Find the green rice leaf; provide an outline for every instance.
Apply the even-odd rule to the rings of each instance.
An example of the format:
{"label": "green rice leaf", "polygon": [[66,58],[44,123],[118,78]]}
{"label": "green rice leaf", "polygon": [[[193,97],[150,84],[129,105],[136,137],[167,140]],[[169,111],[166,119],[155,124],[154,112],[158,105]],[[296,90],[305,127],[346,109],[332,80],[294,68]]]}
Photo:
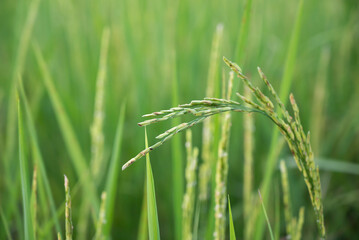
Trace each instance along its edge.
{"label": "green rice leaf", "polygon": [[106,190],[107,198],[106,196],[105,219],[104,234],[107,238],[109,236],[112,225],[113,219],[115,201],[117,186],[118,177],[120,168],[120,158],[122,139],[123,128],[125,115],[125,103],[123,103],[121,107],[117,127],[115,138],[109,170],[108,176],[106,182]]}
{"label": "green rice leaf", "polygon": [[[160,235],[158,219],[157,210],[155,191],[155,188],[153,176],[150,160],[149,154],[147,152],[146,157],[146,165],[147,197],[147,203],[148,219],[148,223],[149,239],[152,240],[158,240],[160,239]],[[148,148],[147,132],[145,129],[145,136],[146,148]]]}
{"label": "green rice leaf", "polygon": [[[40,50],[37,44],[34,44],[34,50],[36,57],[37,62],[40,68],[44,83],[53,106],[65,143],[70,155],[77,174],[81,182],[84,186],[88,194],[91,204],[94,209],[93,213],[98,213],[99,211],[99,200],[96,194],[96,189],[88,167],[83,153],[67,114],[63,106],[59,95],[54,84],[54,82],[50,74],[49,70]],[[96,223],[97,221],[97,215],[93,214],[93,217]]]}
{"label": "green rice leaf", "polygon": [[0,213],[1,219],[3,223],[4,231],[5,229],[6,236],[8,240],[12,240],[11,233],[10,235],[9,225],[7,220],[4,215],[3,209],[2,209],[0,205]]}
{"label": "green rice leaf", "polygon": [[139,224],[137,240],[146,240],[148,239],[148,235],[147,216],[147,195],[146,190],[147,188],[146,183],[146,179],[144,182],[143,196],[143,200],[142,203],[140,220]]}
{"label": "green rice leaf", "polygon": [[36,131],[35,126],[30,108],[23,86],[21,78],[19,82],[19,87],[21,99],[24,104],[26,119],[27,127],[29,132],[29,136],[31,140],[31,145],[33,157],[36,163],[39,168],[41,178],[45,189],[46,195],[48,199],[52,216],[52,220],[54,221],[56,230],[61,236],[61,230],[59,220],[57,216],[55,203],[50,185],[46,170],[44,164],[43,158],[40,149],[37,135]]}
{"label": "green rice leaf", "polygon": [[23,206],[24,222],[24,230],[25,240],[29,240],[34,239],[33,223],[32,222],[30,202],[30,191],[29,178],[27,170],[28,168],[28,164],[27,159],[25,155],[25,146],[23,124],[22,117],[22,113],[20,101],[18,98],[18,128],[19,134],[18,132],[19,142],[19,161],[21,181],[22,201]]}
{"label": "green rice leaf", "polygon": [[271,227],[270,222],[268,218],[267,214],[263,201],[262,197],[259,190],[258,191],[258,195],[259,193],[260,200],[262,207],[263,211],[268,227],[270,234],[271,240],[274,240],[273,232]]}
{"label": "green rice leaf", "polygon": [[230,199],[228,195],[228,202],[229,218],[229,226],[230,236],[230,240],[236,240],[235,231],[233,221],[232,212],[231,210]]}
{"label": "green rice leaf", "polygon": [[238,40],[236,48],[236,54],[235,59],[238,63],[242,64],[243,58],[244,58],[245,50],[244,51],[247,41],[248,37],[248,33],[250,22],[251,13],[252,5],[252,0],[247,0],[245,6],[244,12],[242,17],[240,30],[238,38]]}

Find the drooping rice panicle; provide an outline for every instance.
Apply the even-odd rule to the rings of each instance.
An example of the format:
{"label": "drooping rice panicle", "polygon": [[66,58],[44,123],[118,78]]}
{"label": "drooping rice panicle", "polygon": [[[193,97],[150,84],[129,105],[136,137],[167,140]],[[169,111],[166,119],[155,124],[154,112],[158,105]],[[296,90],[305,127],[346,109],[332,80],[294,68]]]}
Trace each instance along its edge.
{"label": "drooping rice panicle", "polygon": [[[250,107],[243,106],[238,103],[222,99],[213,99],[207,98],[203,100],[197,100],[187,104],[180,105],[179,107],[164,111],[158,112],[152,116],[167,114],[165,116],[148,120],[139,124],[140,126],[166,120],[170,118],[189,113],[190,113],[196,118],[188,123],[183,124],[171,129],[166,133],[159,137],[163,137],[161,141],[142,151],[123,166],[123,170],[150,151],[158,147],[173,136],[173,135],[194,125],[213,115],[221,113],[227,113],[231,111],[238,112],[257,112],[266,116],[276,124],[284,137],[299,169],[302,173],[306,184],[315,213],[320,237],[325,240],[325,232],[323,210],[321,195],[321,187],[319,174],[319,170],[314,161],[313,153],[310,144],[310,134],[305,134],[300,121],[299,110],[292,94],[290,95],[290,99],[294,114],[294,118],[290,116],[283,103],[282,103],[264,75],[259,68],[259,73],[269,89],[280,109],[280,112],[274,110],[274,105],[258,88],[254,87],[247,77],[244,75],[238,65],[224,58],[225,63],[238,75],[249,88],[256,99],[257,103],[239,94],[237,94],[244,102],[250,105]],[[226,169],[221,167],[220,165],[220,169]]]}
{"label": "drooping rice panicle", "polygon": [[[147,153],[152,150],[160,146],[176,134],[193,126],[201,122],[205,119],[213,115],[220,113],[232,111],[237,112],[248,112],[257,111],[254,109],[248,108],[234,101],[230,101],[222,99],[215,99],[211,100],[199,100],[191,101],[191,103],[187,104],[180,105],[179,107],[173,108],[169,110],[157,112],[155,115],[161,115],[164,113],[168,114],[159,118],[155,118],[147,120],[138,124],[140,126],[146,126],[153,123],[167,120],[171,118],[180,116],[186,113],[189,113],[196,117],[195,119],[189,122],[181,124],[168,130],[164,133],[156,137],[162,140],[158,142],[146,149],[145,149],[133,158],[123,165],[122,170],[123,170],[142,157]],[[174,114],[172,115],[169,118],[169,114]]]}

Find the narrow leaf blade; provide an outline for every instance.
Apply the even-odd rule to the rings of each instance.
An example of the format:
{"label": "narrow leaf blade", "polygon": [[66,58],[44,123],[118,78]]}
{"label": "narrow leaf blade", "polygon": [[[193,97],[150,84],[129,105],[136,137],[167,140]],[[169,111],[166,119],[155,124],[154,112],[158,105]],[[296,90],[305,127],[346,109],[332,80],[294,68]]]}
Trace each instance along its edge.
{"label": "narrow leaf blade", "polygon": [[[151,240],[155,240],[160,239],[159,225],[158,220],[157,209],[155,192],[155,188],[152,170],[150,160],[149,154],[147,152],[146,157],[146,169],[147,191],[147,205],[148,217],[148,221],[149,239]],[[146,148],[148,148],[147,133],[145,129],[145,134]]]}

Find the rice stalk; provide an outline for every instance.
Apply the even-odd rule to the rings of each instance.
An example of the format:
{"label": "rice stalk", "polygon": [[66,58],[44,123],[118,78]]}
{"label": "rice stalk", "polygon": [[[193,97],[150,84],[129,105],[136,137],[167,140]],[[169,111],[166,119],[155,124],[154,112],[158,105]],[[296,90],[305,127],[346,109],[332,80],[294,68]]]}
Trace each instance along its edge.
{"label": "rice stalk", "polygon": [[183,232],[182,237],[186,240],[192,240],[193,238],[192,232],[193,228],[193,220],[195,201],[195,191],[197,183],[197,178],[196,174],[198,158],[198,148],[193,148],[192,143],[192,133],[189,128],[186,132],[186,144],[185,144],[187,152],[187,158],[186,173],[185,175],[187,184],[186,185],[186,191],[183,200],[183,205],[182,207],[183,215],[182,219],[183,227],[182,226]]}
{"label": "rice stalk", "polygon": [[[251,239],[252,234],[250,225],[251,226],[253,222],[250,219],[252,218],[253,212],[252,210],[254,206],[253,203],[252,189],[253,183],[253,145],[254,123],[253,114],[247,114],[243,116],[244,120],[244,158],[243,177],[244,175],[243,184],[243,211],[244,225],[245,223],[244,230],[244,239]],[[245,97],[251,101],[251,93],[249,87],[244,88],[245,93]]]}
{"label": "rice stalk", "polygon": [[284,161],[282,159],[280,163],[280,168],[282,177],[283,199],[284,207],[284,211],[286,227],[287,237],[288,239],[299,240],[301,235],[301,229],[303,224],[304,218],[304,207],[300,208],[298,220],[294,217],[292,215],[291,203],[290,198],[290,191],[288,178],[287,169]]}
{"label": "rice stalk", "polygon": [[279,187],[277,183],[274,187],[274,235],[275,239],[279,239],[280,233],[281,217],[280,210],[281,206],[280,205],[281,201],[280,196],[280,190],[279,192],[280,185]]}
{"label": "rice stalk", "polygon": [[36,235],[37,229],[37,205],[38,207],[37,196],[38,187],[37,182],[38,184],[37,177],[37,167],[35,164],[33,172],[32,184],[31,201],[32,219],[34,235],[35,240],[37,237],[37,233]]}
{"label": "rice stalk", "polygon": [[71,200],[69,183],[68,179],[65,174],[64,177],[65,195],[66,200],[65,213],[65,226],[66,240],[72,240],[73,228],[72,219]]}
{"label": "rice stalk", "polygon": [[282,160],[280,163],[280,167],[282,179],[283,199],[284,209],[284,213],[286,226],[287,238],[291,238],[293,237],[292,224],[292,215],[291,204],[289,196],[290,195],[289,191],[289,187],[287,171],[285,164],[286,163]]}
{"label": "rice stalk", "polygon": [[109,28],[104,28],[102,35],[101,46],[99,64],[97,76],[96,87],[96,92],[94,110],[93,122],[90,129],[91,137],[91,168],[94,179],[98,180],[99,174],[103,168],[103,160],[104,142],[103,125],[103,121],[105,116],[104,109],[104,98],[105,94],[104,90],[107,72],[107,60],[108,50],[109,44],[110,32]]}
{"label": "rice stalk", "polygon": [[293,240],[300,240],[301,238],[301,234],[302,228],[304,221],[304,209],[306,208],[302,207],[301,207],[299,211],[298,222],[297,220],[296,228],[295,237],[294,235]]}
{"label": "rice stalk", "polygon": [[[214,147],[214,139],[213,135],[215,131],[215,125],[213,119],[207,119],[203,120],[202,141],[202,155],[201,153],[202,162],[199,173],[199,198],[202,202],[208,199],[208,185],[211,178],[211,170],[214,163],[215,156]],[[211,51],[210,58],[209,70],[208,74],[207,83],[206,96],[215,96],[215,88],[216,90],[218,85],[216,81],[217,77],[219,54],[220,46],[223,33],[223,24],[218,24],[213,38]]]}
{"label": "rice stalk", "polygon": [[106,192],[102,192],[101,197],[101,203],[100,210],[98,218],[98,221],[96,227],[96,233],[94,239],[97,240],[101,240],[105,239],[105,237],[103,233],[103,230],[106,218],[105,216],[106,212],[105,210],[106,198],[107,197]]}
{"label": "rice stalk", "polygon": [[[231,112],[227,112],[223,114],[222,123],[222,130],[221,137],[218,148],[218,157],[216,169],[216,173],[215,180],[216,178],[215,195],[215,220],[214,239],[219,240],[225,238],[226,209],[227,203],[227,187],[228,165],[228,158],[229,144],[231,124]],[[234,76],[233,72],[230,72],[229,83],[228,85],[227,96],[222,96],[229,99],[232,93],[233,80]]]}

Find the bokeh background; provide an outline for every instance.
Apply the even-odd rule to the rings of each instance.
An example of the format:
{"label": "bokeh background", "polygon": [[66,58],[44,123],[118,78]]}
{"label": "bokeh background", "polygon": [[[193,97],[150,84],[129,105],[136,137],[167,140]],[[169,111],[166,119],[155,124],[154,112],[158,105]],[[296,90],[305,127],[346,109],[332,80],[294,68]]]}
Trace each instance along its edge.
{"label": "bokeh background", "polygon": [[[29,12],[34,11],[35,0],[2,0],[0,6],[0,204],[9,228],[15,239],[22,239],[22,213],[16,120],[11,117],[16,96],[12,89],[19,73],[22,77],[32,113],[56,206],[60,207],[64,200],[63,175],[67,175],[73,187],[79,180],[69,155],[34,52],[34,45],[39,46],[77,139],[89,164],[91,156],[90,128],[92,124],[102,35],[106,27],[110,32],[104,99],[104,162],[100,169],[103,174],[98,186],[98,197],[103,189],[121,105],[126,104],[125,118],[121,149],[120,162],[124,163],[144,148],[144,129],[137,126],[143,114],[172,107],[174,94],[178,94],[178,103],[184,103],[205,97],[213,38],[219,23],[223,28],[215,76],[221,82],[223,72],[226,76],[229,71],[221,59],[225,56],[235,61],[240,51],[241,57],[237,63],[252,80],[261,87],[256,67],[260,66],[278,91],[282,79],[291,36],[295,23],[299,1],[273,0],[253,0],[246,44],[242,49],[236,49],[246,0],[177,1],[161,0],[144,1],[140,0],[73,1],[69,0],[39,1],[32,29],[24,40],[24,32],[27,28]],[[313,150],[321,169],[325,221],[329,239],[354,239],[359,237],[359,67],[359,3],[355,0],[304,0],[302,20],[291,88],[300,108],[304,129],[311,131]],[[119,173],[112,234],[114,239],[136,239],[142,206],[146,162],[142,159],[125,171]],[[151,154],[162,239],[174,239],[173,174],[171,144],[165,144]],[[230,143],[228,187],[237,235],[242,237],[243,135],[243,114],[234,113]],[[313,239],[317,229],[307,190],[301,175],[293,164],[288,150],[285,145],[277,158],[288,160],[293,209],[296,213],[300,206],[307,206],[302,239]],[[262,182],[269,150],[273,125],[264,117],[255,115],[254,188],[259,188]],[[155,143],[154,137],[171,126],[171,121],[148,126],[149,142]],[[73,214],[75,229],[80,212],[80,202],[85,195],[81,186],[73,198]],[[273,205],[274,198],[281,195],[279,169],[275,170],[269,204]],[[279,222],[274,220],[272,206],[267,206],[270,219],[280,226],[281,237],[285,231],[283,212]],[[193,128],[194,145],[201,147],[202,126]],[[183,167],[185,162],[184,134],[176,135],[183,147]],[[244,91],[239,80],[235,78],[235,91]],[[39,228],[46,225],[46,219],[40,216]],[[55,236],[54,227],[42,236]],[[88,237],[94,234],[93,226],[89,222]],[[0,237],[5,238],[4,226],[0,223]],[[220,96],[221,86],[217,84],[215,96]],[[32,175],[33,165],[31,160],[27,170]]]}

